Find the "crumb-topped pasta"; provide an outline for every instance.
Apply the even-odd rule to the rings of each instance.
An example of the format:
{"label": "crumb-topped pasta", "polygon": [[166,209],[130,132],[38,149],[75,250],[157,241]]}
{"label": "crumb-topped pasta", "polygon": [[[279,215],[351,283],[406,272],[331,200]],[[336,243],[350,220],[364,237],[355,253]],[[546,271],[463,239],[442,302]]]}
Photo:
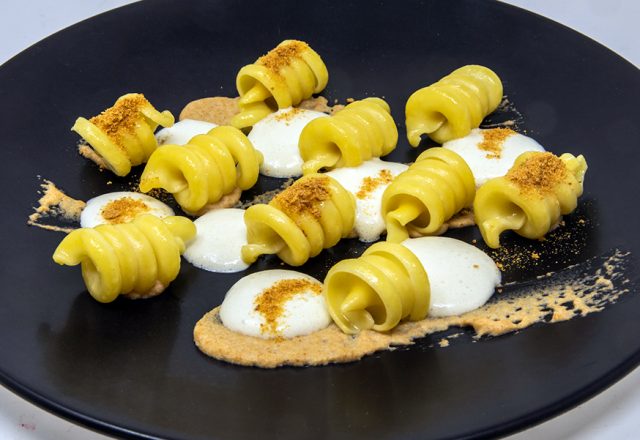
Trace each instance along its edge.
{"label": "crumb-topped pasta", "polygon": [[174,116],[167,110],[160,112],[156,110],[142,94],[130,93],[120,97],[113,106],[88,120],[82,117],[78,118],[72,128],[86,141],[101,158],[110,170],[120,177],[128,174],[132,167],[146,162],[157,146],[157,142],[154,136],[154,132],[158,125],[169,128],[174,122]]}
{"label": "crumb-topped pasta", "polygon": [[519,156],[514,165],[505,176],[491,179],[478,190],[473,206],[477,224],[488,247],[496,248],[500,246],[499,236],[504,230],[513,230],[521,236],[532,239],[542,238],[560,219],[561,215],[569,214],[576,208],[578,196],[582,195],[584,176],[588,167],[582,154],[576,157],[568,153],[563,154],[559,157],[547,152],[528,152]]}
{"label": "crumb-topped pasta", "polygon": [[317,174],[311,174],[298,179],[295,183],[277,196],[268,204],[258,204],[248,208],[244,217],[247,228],[247,244],[242,249],[242,258],[247,263],[253,263],[261,254],[276,254],[286,263],[293,266],[300,266],[310,258],[319,254],[322,249],[334,246],[338,241],[351,233],[355,219],[355,202],[353,196],[331,177]]}
{"label": "crumb-topped pasta", "polygon": [[239,102],[240,112],[232,118],[232,125],[238,128],[250,127],[269,114],[277,110],[297,105],[302,101],[323,90],[328,82],[328,71],[320,56],[304,42],[296,40],[285,40],[265,55],[259,58],[255,63],[247,65],[241,68],[237,75],[236,86],[240,97]]}

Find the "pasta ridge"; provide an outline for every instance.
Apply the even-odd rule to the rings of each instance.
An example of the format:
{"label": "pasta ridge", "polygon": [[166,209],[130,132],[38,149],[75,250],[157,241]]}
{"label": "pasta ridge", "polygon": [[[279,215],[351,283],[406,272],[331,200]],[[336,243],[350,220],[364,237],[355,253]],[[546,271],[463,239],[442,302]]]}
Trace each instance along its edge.
{"label": "pasta ridge", "polygon": [[276,254],[286,263],[292,266],[299,266],[305,263],[308,259],[317,255],[324,249],[334,246],[338,241],[351,233],[355,220],[355,201],[352,195],[334,179],[326,175],[310,174],[299,179],[292,185],[266,204],[253,205],[246,210],[244,218],[247,229],[247,244],[242,249],[242,260],[251,265],[261,254]]}
{"label": "pasta ridge", "polygon": [[439,147],[425,150],[407,170],[396,177],[383,193],[381,208],[382,215],[385,220],[387,231],[387,241],[398,243],[408,238],[412,232],[420,236],[438,234],[447,220],[464,208],[472,205],[476,193],[473,174],[466,162],[455,152]]}
{"label": "pasta ridge", "polygon": [[285,40],[265,55],[259,58],[255,63],[247,65],[241,68],[236,77],[236,86],[240,97],[239,102],[240,112],[232,118],[232,125],[238,128],[249,128],[269,114],[277,110],[297,105],[302,101],[323,90],[328,82],[328,72],[326,66],[319,55],[306,43],[298,40]]}
{"label": "pasta ridge", "polygon": [[196,234],[195,226],[188,218],[175,216],[161,219],[149,214],[142,214],[129,223],[112,225],[101,225],[94,228],[82,228],[74,230],[66,236],[54,251],[53,260],[60,265],[74,266],[80,264],[82,269],[82,275],[88,291],[98,301],[104,303],[114,301],[120,294],[134,298],[154,296],[162,292],[178,275],[180,268],[180,257],[186,245]]}
{"label": "pasta ridge", "polygon": [[400,244],[387,242],[378,242],[367,249],[359,258],[340,261],[330,269],[324,281],[323,291],[331,317],[343,332],[351,334],[368,329],[379,331],[389,331],[405,319],[414,321],[422,319],[427,315],[430,303],[430,287],[427,273],[418,258],[407,248]]}
{"label": "pasta ridge", "polygon": [[155,188],[162,188],[173,194],[176,200],[183,210],[189,214],[195,215],[209,204],[214,203],[237,188],[244,190],[251,188],[257,181],[263,157],[261,153],[255,149],[247,137],[239,130],[230,126],[219,126],[211,129],[208,133],[195,136],[185,146],[171,145],[160,146],[150,157],[141,176],[139,186],[141,191],[146,193]]}
{"label": "pasta ridge", "polygon": [[328,118],[317,118],[308,123],[302,131],[299,140],[299,147],[301,156],[304,162],[302,168],[304,174],[314,173],[323,168],[330,169],[341,167],[355,167],[374,157],[384,156],[394,150],[397,144],[398,134],[397,128],[391,115],[389,105],[383,100],[379,98],[367,98],[362,100],[353,102]]}
{"label": "pasta ridge", "polygon": [[414,147],[419,145],[421,135],[426,134],[436,142],[441,144],[449,140],[466,136],[473,128],[477,128],[485,117],[496,109],[502,100],[503,88],[500,78],[491,69],[477,65],[467,65],[457,69],[435,83],[414,92],[407,101],[405,110],[408,142]]}
{"label": "pasta ridge", "polygon": [[[587,168],[585,157],[565,153],[558,157],[550,153],[528,152],[520,155],[507,175],[489,180],[478,190],[474,204],[474,212],[477,224],[484,240],[490,248],[500,248],[500,234],[507,230],[514,230],[517,234],[530,239],[542,238],[559,223],[562,215],[567,215],[576,209],[578,197],[583,193],[584,178]],[[534,168],[528,165],[535,161],[541,161]],[[523,183],[522,175],[527,179]],[[555,175],[550,175],[554,169]],[[557,168],[558,163],[563,165]]]}
{"label": "pasta ridge", "polygon": [[174,122],[174,116],[167,110],[160,112],[156,110],[142,94],[131,93],[120,96],[114,105],[97,116],[87,119],[83,117],[77,118],[71,130],[78,133],[104,161],[108,168],[120,177],[129,174],[132,167],[146,162],[158,145],[154,133],[157,126],[170,127]]}

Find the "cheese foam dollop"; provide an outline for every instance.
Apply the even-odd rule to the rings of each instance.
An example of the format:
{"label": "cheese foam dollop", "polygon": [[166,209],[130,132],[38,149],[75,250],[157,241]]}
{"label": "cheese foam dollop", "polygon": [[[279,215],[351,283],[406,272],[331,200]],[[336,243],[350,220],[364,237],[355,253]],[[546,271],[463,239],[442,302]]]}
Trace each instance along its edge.
{"label": "cheese foam dollop", "polygon": [[[306,335],[327,327],[331,322],[324,297],[320,292],[322,284],[316,279],[308,275],[296,271],[276,269],[253,273],[242,278],[229,289],[221,306],[219,315],[223,325],[232,331],[250,336],[268,339],[280,337],[289,338]],[[282,312],[274,324],[276,332],[272,332],[267,318],[258,311],[259,296],[266,293],[280,282],[289,280],[303,280],[308,284],[316,286],[316,291],[310,288],[306,288],[292,294],[288,300],[282,304]]]}
{"label": "cheese foam dollop", "polygon": [[431,300],[428,316],[434,317],[453,316],[462,314],[478,308],[485,304],[501,281],[501,274],[494,261],[486,254],[474,246],[460,240],[447,237],[435,237],[410,238],[401,243],[414,253],[418,258],[427,272],[431,290]]}
{"label": "cheese foam dollop", "polygon": [[213,123],[202,121],[187,119],[183,119],[183,120],[176,122],[172,127],[164,128],[158,131],[155,136],[159,145],[185,145],[195,136],[201,134],[205,134],[213,128],[217,127],[217,125]]}
{"label": "cheese foam dollop", "polygon": [[162,218],[174,215],[174,211],[166,204],[148,195],[135,192],[120,191],[102,194],[87,201],[85,207],[82,211],[80,217],[80,226],[86,228],[91,228],[103,224],[116,224],[131,221],[136,215],[143,214],[151,214],[156,216]]}
{"label": "cheese foam dollop", "polygon": [[298,108],[289,107],[278,111],[267,116],[255,124],[248,136],[254,147],[263,154],[264,160],[260,168],[260,173],[266,176],[284,178],[302,175],[302,167],[303,161],[300,155],[298,144],[300,134],[309,121],[321,117],[329,117],[325,113]]}
{"label": "cheese foam dollop", "polygon": [[244,262],[241,257],[241,248],[247,243],[243,209],[228,208],[209,211],[194,221],[197,231],[196,237],[188,246],[184,254],[185,259],[195,266],[208,271],[222,273],[236,272],[246,269],[249,265]]}
{"label": "cheese foam dollop", "polygon": [[354,226],[354,230],[362,242],[375,242],[386,229],[385,223],[381,211],[381,206],[383,193],[391,181],[384,177],[393,178],[407,169],[408,165],[392,162],[388,162],[375,158],[364,162],[357,167],[339,168],[325,173],[334,178],[348,191],[354,195],[356,202],[356,218]]}
{"label": "cheese foam dollop", "polygon": [[470,134],[464,137],[446,142],[441,146],[453,151],[461,156],[468,164],[475,178],[477,188],[490,179],[505,175],[512,166],[519,155],[528,151],[546,151],[538,142],[531,138],[512,131],[504,140],[494,145],[495,151],[480,148],[485,140],[485,134],[495,129],[481,129],[477,128],[472,130]]}

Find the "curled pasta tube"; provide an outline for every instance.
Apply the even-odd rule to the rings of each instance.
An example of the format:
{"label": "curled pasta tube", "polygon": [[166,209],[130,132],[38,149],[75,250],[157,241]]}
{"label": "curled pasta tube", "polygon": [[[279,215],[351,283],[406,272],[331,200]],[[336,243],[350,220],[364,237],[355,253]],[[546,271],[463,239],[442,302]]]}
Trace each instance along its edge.
{"label": "curled pasta tube", "polygon": [[472,172],[464,160],[456,152],[439,147],[425,150],[408,169],[396,177],[383,194],[381,210],[387,229],[387,241],[398,243],[408,238],[411,232],[421,235],[437,234],[448,219],[465,207],[470,207],[473,202],[475,194],[475,182]]}
{"label": "curled pasta tube", "polygon": [[194,136],[185,146],[163,145],[152,154],[141,176],[140,183],[140,190],[145,193],[155,188],[162,188],[173,194],[176,200],[185,212],[195,215],[209,204],[217,202],[225,195],[237,188],[244,190],[251,188],[256,182],[259,176],[259,168],[263,158],[261,153],[255,149],[246,136],[239,130],[230,126],[220,126],[212,129],[206,134]]}
{"label": "curled pasta tube", "polygon": [[131,223],[112,225],[101,225],[94,228],[81,228],[73,231],[64,238],[53,254],[53,259],[57,264],[73,266],[80,264],[84,281],[89,292],[97,301],[105,303],[113,301],[121,294],[134,298],[155,296],[164,290],[178,275],[180,267],[180,257],[186,245],[196,234],[195,225],[187,218],[174,216],[160,219],[148,213],[135,218]]}
{"label": "curled pasta tube", "polygon": [[304,174],[314,173],[323,168],[330,169],[340,167],[354,167],[374,157],[379,157],[388,154],[395,149],[398,138],[397,128],[391,115],[389,106],[385,101],[379,98],[367,98],[360,101],[356,101],[348,105],[342,110],[327,118],[317,118],[308,123],[302,131],[299,140],[299,147],[301,156],[304,162],[302,168]]}
{"label": "curled pasta tube", "polygon": [[477,65],[469,65],[459,68],[432,85],[420,89],[412,94],[407,101],[405,110],[408,142],[414,147],[419,145],[421,135],[426,134],[437,143],[443,143],[449,140],[466,136],[474,128],[478,128],[483,119],[489,114],[495,110],[502,100],[503,88],[500,78],[491,70],[485,67]]}
{"label": "curled pasta tube", "polygon": [[335,180],[327,175],[313,174],[302,177],[267,204],[253,205],[246,210],[244,218],[247,229],[247,244],[242,249],[242,258],[248,264],[253,263],[261,254],[277,254],[283,261],[292,266],[300,266],[310,258],[319,254],[322,249],[331,247],[351,232],[355,219],[355,201],[352,195]]}
{"label": "curled pasta tube", "polygon": [[379,331],[387,331],[392,329],[405,318],[413,321],[422,319],[427,315],[430,303],[430,288],[428,276],[418,258],[408,249],[400,244],[385,242],[378,242],[367,249],[360,258],[340,261],[330,269],[324,281],[324,293],[330,314],[334,321],[343,332],[351,334],[368,329]]}
{"label": "curled pasta tube", "polygon": [[277,110],[297,105],[302,101],[323,90],[328,82],[328,71],[320,56],[304,42],[295,40],[285,40],[272,50],[258,59],[255,63],[244,66],[237,74],[236,85],[240,97],[239,101],[240,113],[234,116],[232,120],[232,125],[238,128],[250,127],[269,114]]}
{"label": "curled pasta tube", "polygon": [[576,157],[568,153],[562,154],[559,158],[548,152],[528,152],[519,156],[507,175],[489,180],[478,190],[474,204],[474,213],[476,222],[487,245],[492,248],[498,248],[500,244],[499,237],[504,230],[513,230],[521,236],[532,239],[542,238],[559,221],[561,216],[571,213],[577,206],[577,198],[582,195],[584,177],[588,167],[582,154]]}
{"label": "curled pasta tube", "polygon": [[142,94],[131,93],[121,96],[111,108],[88,120],[82,117],[78,118],[72,128],[86,141],[116,175],[125,176],[130,172],[131,167],[146,162],[157,146],[154,132],[158,125],[169,128],[174,122],[174,116],[168,111],[158,112]]}

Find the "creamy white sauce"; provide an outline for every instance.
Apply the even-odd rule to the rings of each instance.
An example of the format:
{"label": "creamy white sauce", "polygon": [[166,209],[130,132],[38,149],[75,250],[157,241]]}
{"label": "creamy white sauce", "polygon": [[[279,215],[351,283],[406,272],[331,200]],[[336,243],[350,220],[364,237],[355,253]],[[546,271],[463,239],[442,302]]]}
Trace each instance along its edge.
{"label": "creamy white sauce", "polygon": [[321,285],[319,281],[312,277],[299,272],[288,270],[269,270],[251,274],[238,280],[228,291],[220,308],[220,318],[224,326],[238,333],[267,339],[279,336],[287,338],[306,335],[327,327],[331,322],[324,296],[309,290],[294,295],[284,305],[284,313],[279,317],[276,335],[263,331],[261,326],[266,323],[264,316],[256,310],[255,300],[262,292],[271,287],[278,281],[290,279],[305,279]]}
{"label": "creamy white sauce", "polygon": [[490,152],[480,149],[479,146],[484,140],[483,129],[473,129],[470,134],[464,137],[446,142],[441,146],[457,153],[466,161],[474,175],[477,188],[485,183],[489,179],[505,175],[513,165],[517,157],[521,154],[528,151],[546,151],[543,147],[533,139],[518,133],[511,134],[502,143],[502,150],[499,158],[486,157]]}
{"label": "creamy white sauce", "polygon": [[197,231],[196,237],[188,246],[184,254],[185,259],[195,266],[208,271],[221,273],[236,272],[246,269],[248,265],[241,259],[241,247],[247,243],[246,234],[246,227],[244,221],[244,209],[230,209],[211,210],[194,221]]}
{"label": "creamy white sauce", "polygon": [[174,145],[185,145],[195,136],[201,134],[205,134],[213,128],[217,127],[217,125],[213,123],[202,121],[187,119],[185,119],[175,123],[172,127],[160,129],[155,135],[159,145],[171,144]]}
{"label": "creamy white sauce", "polygon": [[[260,168],[260,173],[267,176],[284,178],[302,175],[302,167],[303,161],[300,155],[298,144],[301,131],[311,120],[321,117],[328,117],[327,114],[315,111],[302,109],[294,109],[290,107],[271,114],[261,120],[254,125],[248,136],[254,147],[263,154],[264,160]],[[287,115],[291,112],[295,114]]]}
{"label": "creamy white sauce", "polygon": [[429,316],[437,317],[458,315],[475,309],[482,306],[493,295],[496,286],[501,282],[501,275],[493,260],[487,255],[476,247],[462,241],[446,237],[423,237],[405,240],[402,244],[413,252],[422,263],[428,275],[431,289],[431,302],[429,312]]}
{"label": "creamy white sauce", "polygon": [[103,194],[88,200],[85,207],[81,213],[80,220],[81,227],[90,228],[103,224],[110,224],[111,222],[103,217],[102,212],[103,208],[110,203],[120,199],[128,198],[141,201],[146,205],[148,209],[143,214],[151,214],[161,218],[174,215],[174,211],[168,206],[162,202],[148,195],[135,192],[130,192],[122,191]]}
{"label": "creamy white sauce", "polygon": [[381,213],[381,202],[384,191],[390,183],[381,183],[372,191],[366,192],[362,198],[357,196],[358,192],[363,188],[364,181],[367,177],[375,179],[380,177],[381,170],[388,170],[393,177],[405,171],[409,166],[403,164],[383,161],[375,157],[357,167],[335,169],[325,174],[334,178],[348,191],[354,195],[356,202],[356,216],[354,229],[360,240],[364,242],[376,241],[386,229],[385,223]]}

